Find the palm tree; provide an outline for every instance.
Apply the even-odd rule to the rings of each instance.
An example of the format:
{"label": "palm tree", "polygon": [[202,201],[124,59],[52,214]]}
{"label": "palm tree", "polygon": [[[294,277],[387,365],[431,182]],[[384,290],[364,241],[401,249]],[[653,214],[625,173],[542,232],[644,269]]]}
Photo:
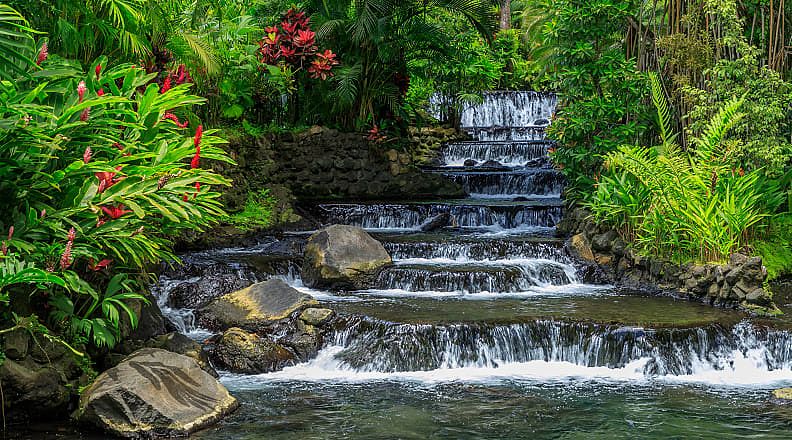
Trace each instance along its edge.
{"label": "palm tree", "polygon": [[317,27],[318,37],[337,45],[333,50],[341,54],[343,67],[339,70],[333,95],[333,113],[342,115],[340,123],[348,127],[369,119],[398,114],[405,90],[400,79],[406,78],[407,59],[426,58],[431,60],[448,52],[447,41],[436,19],[439,13],[450,13],[464,18],[487,39],[491,39],[496,24],[492,12],[493,0],[434,0],[395,2],[387,0],[314,0],[308,2],[307,9]]}

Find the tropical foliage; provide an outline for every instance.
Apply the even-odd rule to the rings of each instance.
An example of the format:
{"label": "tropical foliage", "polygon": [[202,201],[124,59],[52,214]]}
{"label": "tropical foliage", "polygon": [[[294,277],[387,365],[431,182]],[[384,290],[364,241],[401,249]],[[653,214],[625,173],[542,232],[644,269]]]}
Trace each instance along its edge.
{"label": "tropical foliage", "polygon": [[[12,299],[6,312],[34,313],[48,317],[48,324],[62,335],[99,346],[111,346],[120,338],[119,325],[124,319],[134,327],[137,319],[130,302],[145,301],[141,293],[146,290],[150,265],[175,259],[169,239],[184,229],[203,229],[224,215],[218,193],[211,188],[230,183],[204,166],[207,160],[231,161],[219,146],[224,142],[200,125],[189,109],[205,100],[189,93],[191,83],[167,86],[155,83],[156,74],[128,64],[109,66],[107,57],[97,58],[85,73],[80,65],[60,59],[47,60],[46,46],[38,51],[16,51],[18,66],[3,65],[4,75],[13,76],[26,67],[13,81],[0,81],[0,227],[8,234],[2,242],[2,273],[0,290]],[[23,42],[30,34],[21,26],[13,38]]]}
{"label": "tropical foliage", "polygon": [[606,156],[607,172],[600,181],[588,204],[597,219],[618,227],[626,237],[648,253],[684,261],[718,261],[726,259],[731,253],[746,249],[752,241],[767,234],[768,223],[785,200],[778,180],[766,179],[760,169],[748,171],[738,167],[735,155],[737,142],[727,136],[746,115],[741,110],[745,102],[744,98],[731,99],[703,126],[701,135],[692,138],[690,143],[696,147],[685,152],[674,140],[678,138],[669,128],[670,114],[657,76],[653,76],[653,99],[657,108],[661,143],[654,147],[624,146]]}

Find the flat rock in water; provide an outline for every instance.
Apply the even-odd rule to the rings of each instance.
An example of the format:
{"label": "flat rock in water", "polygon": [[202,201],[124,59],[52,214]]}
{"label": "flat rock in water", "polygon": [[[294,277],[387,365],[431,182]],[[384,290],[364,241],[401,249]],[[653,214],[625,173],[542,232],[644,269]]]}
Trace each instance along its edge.
{"label": "flat rock in water", "polygon": [[293,288],[280,279],[271,279],[264,282],[255,284],[235,292],[224,295],[216,299],[197,312],[201,324],[213,329],[227,329],[233,327],[238,327],[251,331],[258,331],[266,328],[275,323],[288,317],[292,314],[307,307],[319,304],[314,298]]}
{"label": "flat rock in water", "polygon": [[92,424],[114,435],[130,438],[150,438],[158,436],[184,436],[214,423],[238,407],[237,401],[222,384],[202,369],[194,359],[165,350],[148,348],[136,351],[118,365],[102,373],[89,388],[83,392],[78,410],[75,415],[78,421]]}
{"label": "flat rock in water", "polygon": [[255,374],[266,373],[279,370],[286,366],[294,363],[295,357],[292,353],[282,346],[274,342],[238,328],[231,328],[224,333],[216,344],[211,355],[212,359],[218,368],[234,373],[247,374]]}

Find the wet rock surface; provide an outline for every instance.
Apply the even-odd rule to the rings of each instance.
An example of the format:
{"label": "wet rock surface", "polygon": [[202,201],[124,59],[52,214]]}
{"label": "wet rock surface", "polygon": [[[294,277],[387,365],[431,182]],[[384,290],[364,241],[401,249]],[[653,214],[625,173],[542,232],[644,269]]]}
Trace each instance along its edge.
{"label": "wet rock surface", "polygon": [[245,374],[260,374],[279,370],[295,362],[295,355],[284,347],[266,338],[261,337],[253,333],[249,333],[239,328],[230,328],[216,341],[211,353],[212,362],[220,369],[234,373]]}
{"label": "wet rock surface", "polygon": [[305,308],[319,303],[311,296],[298,291],[279,279],[271,279],[264,282],[255,284],[246,288],[220,297],[197,311],[199,323],[204,327],[216,330],[223,330],[233,327],[239,327],[249,331],[268,331],[280,321]]}
{"label": "wet rock surface", "polygon": [[333,225],[318,232],[311,236],[306,244],[302,270],[302,280],[308,287],[338,289],[362,289],[367,287],[380,269],[393,263],[391,258],[381,243],[374,239],[361,228],[352,226],[338,225]]}
{"label": "wet rock surface", "polygon": [[130,438],[149,438],[157,436],[184,436],[214,423],[237,408],[238,402],[218,380],[203,370],[194,359],[165,350],[146,348],[135,352],[118,365],[102,373],[82,395],[75,417],[80,423],[90,424],[113,435]]}

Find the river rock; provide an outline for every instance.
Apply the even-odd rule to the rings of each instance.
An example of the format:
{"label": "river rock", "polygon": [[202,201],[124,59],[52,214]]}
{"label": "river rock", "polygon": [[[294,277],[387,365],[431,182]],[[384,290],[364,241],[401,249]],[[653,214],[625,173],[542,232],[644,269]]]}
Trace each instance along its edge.
{"label": "river rock", "polygon": [[2,389],[2,403],[5,408],[4,416],[11,420],[20,420],[34,417],[37,421],[53,419],[66,415],[70,402],[79,387],[87,384],[89,380],[78,360],[65,345],[45,338],[38,334],[32,334],[27,328],[19,328],[2,335],[2,350],[6,356],[0,365],[0,389]]}
{"label": "river rock", "polygon": [[271,372],[279,370],[285,366],[293,364],[295,357],[290,351],[278,344],[255,334],[246,332],[239,328],[232,328],[224,332],[211,351],[211,359],[219,369],[241,374],[258,374]]}
{"label": "river rock", "polygon": [[285,319],[294,313],[307,307],[317,305],[317,301],[311,296],[298,291],[279,279],[271,279],[264,282],[256,284],[232,293],[221,296],[197,312],[200,323],[208,328],[215,329],[227,329],[233,327],[240,327],[250,331],[267,331],[280,321]]}
{"label": "river rock", "polygon": [[548,119],[544,118],[542,118],[535,120],[533,123],[533,125],[538,126],[546,126],[550,124],[550,122]]}
{"label": "river rock", "polygon": [[330,309],[320,308],[307,308],[300,314],[299,319],[305,323],[309,325],[320,326],[328,322],[334,315],[334,311]]}
{"label": "river rock", "polygon": [[317,288],[344,289],[365,289],[381,268],[392,264],[392,260],[383,246],[362,229],[358,227],[342,225],[333,225],[314,234],[310,237],[305,247],[304,260],[302,270],[302,278],[307,286]]}
{"label": "river rock", "polygon": [[480,164],[481,167],[492,168],[500,168],[504,166],[499,162],[494,160],[488,160]]}
{"label": "river rock", "polygon": [[[165,319],[157,303],[157,300],[151,294],[147,294],[146,297],[147,302],[143,302],[138,300],[133,300],[131,306],[138,316],[138,322],[136,327],[128,332],[128,339],[143,340],[162,335],[166,333]],[[121,322],[122,334],[126,334],[123,330],[125,326],[131,327],[127,316],[124,314]]]}
{"label": "river rock", "polygon": [[568,243],[572,254],[587,261],[594,262],[596,261],[595,257],[592,250],[588,239],[585,234],[580,233],[571,237]]}
{"label": "river rock", "polygon": [[425,222],[419,227],[422,232],[432,232],[447,226],[451,223],[451,215],[447,212],[443,212],[433,217]]}
{"label": "river rock", "polygon": [[183,334],[176,332],[170,332],[145,341],[131,340],[122,341],[115,349],[104,358],[102,366],[106,369],[116,366],[129,355],[142,348],[151,348],[162,349],[193,358],[203,370],[215,377],[220,377],[211,364],[208,357],[201,344]]}
{"label": "river rock", "polygon": [[228,293],[245,288],[251,285],[251,281],[244,279],[237,273],[229,273],[229,268],[225,267],[221,269],[209,269],[201,278],[196,281],[185,281],[172,288],[169,293],[167,302],[170,307],[179,308],[188,308],[192,309],[199,308],[207,304],[216,298]]}
{"label": "river rock", "polygon": [[466,159],[463,164],[466,167],[475,167],[478,163],[476,160],[470,159]]}
{"label": "river rock", "polygon": [[788,404],[792,404],[792,388],[786,387],[788,388],[782,388],[774,390],[772,394],[774,399],[779,403]]}
{"label": "river rock", "polygon": [[83,392],[75,418],[82,423],[89,423],[114,435],[130,438],[151,438],[157,436],[184,436],[210,425],[236,409],[238,402],[217,379],[202,370],[194,359],[164,350],[147,348],[135,352],[118,365],[100,374],[92,385]]}

